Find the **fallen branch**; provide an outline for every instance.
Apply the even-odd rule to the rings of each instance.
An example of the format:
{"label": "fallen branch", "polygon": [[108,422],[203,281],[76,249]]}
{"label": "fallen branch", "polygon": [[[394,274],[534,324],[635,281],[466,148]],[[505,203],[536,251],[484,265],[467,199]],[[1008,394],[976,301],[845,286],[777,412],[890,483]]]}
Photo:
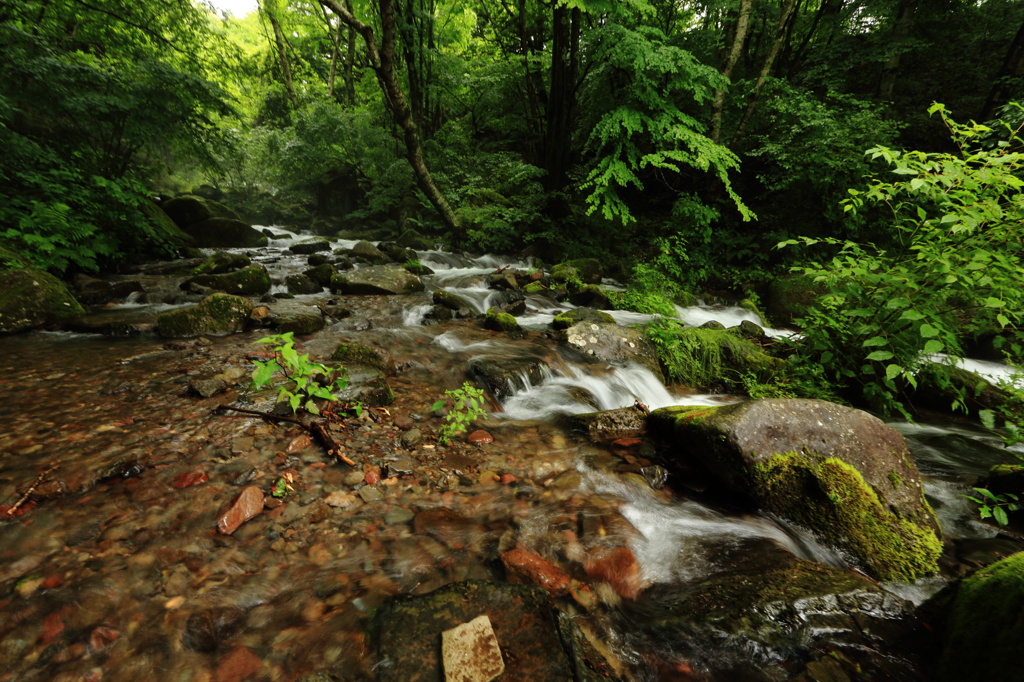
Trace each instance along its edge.
{"label": "fallen branch", "polygon": [[356,466],[355,462],[343,454],[341,445],[329,433],[326,422],[312,422],[307,426],[312,434],[325,449],[328,455],[336,456],[339,460],[350,466]]}
{"label": "fallen branch", "polygon": [[16,511],[28,500],[39,486],[43,483],[47,476],[60,466],[60,462],[54,462],[45,470],[40,474],[16,503],[6,511],[8,516],[13,516]]}
{"label": "fallen branch", "polygon": [[230,410],[245,414],[259,417],[273,421],[284,421],[297,424],[305,428],[309,428],[307,424],[297,417],[293,417],[273,414],[268,412],[257,410],[244,408],[240,408],[227,405],[220,405],[213,410]]}

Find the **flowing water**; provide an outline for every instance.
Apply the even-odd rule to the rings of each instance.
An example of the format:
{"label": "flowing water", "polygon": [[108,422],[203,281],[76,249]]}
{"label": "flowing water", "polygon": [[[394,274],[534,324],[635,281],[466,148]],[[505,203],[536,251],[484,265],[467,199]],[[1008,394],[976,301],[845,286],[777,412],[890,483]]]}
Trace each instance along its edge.
{"label": "flowing water", "polygon": [[[327,293],[295,297],[299,305],[339,298],[354,314],[301,341],[303,351],[325,359],[342,340],[376,344],[391,350],[400,371],[390,378],[395,404],[346,419],[340,439],[356,468],[335,463],[297,426],[215,409],[222,405],[267,405],[267,396],[250,394],[246,383],[264,330],[170,344],[150,333],[122,338],[78,333],[35,333],[0,339],[0,504],[11,505],[32,488],[31,499],[0,523],[0,680],[289,680],[328,669],[343,679],[373,679],[375,660],[364,631],[366,615],[395,594],[423,594],[456,580],[503,580],[498,553],[518,546],[539,554],[584,583],[587,558],[608,548],[627,547],[638,562],[637,585],[687,589],[757,555],[779,552],[842,568],[848,561],[805,531],[764,515],[649,485],[657,461],[651,445],[638,441],[603,447],[574,439],[561,427],[561,416],[634,405],[723,404],[739,397],[674,393],[642,367],[584,364],[563,356],[544,331],[554,315],[571,307],[539,296],[528,297],[522,338],[484,331],[472,320],[424,324],[432,289],[443,287],[463,297],[480,314],[502,295],[486,287],[486,276],[496,268],[532,265],[492,256],[472,258],[432,250],[418,255],[436,274],[426,278],[428,292],[404,297],[331,297]],[[966,428],[902,425],[948,537],[991,540],[993,527],[977,522],[963,497],[973,479],[1007,455],[989,435]],[[595,601],[576,596],[566,606],[627,679],[735,679],[716,669],[714,652],[690,666],[617,615],[619,596],[594,586]],[[517,377],[480,425],[495,439],[491,444],[438,446],[432,438],[412,436],[441,426],[431,406],[446,391],[460,386],[475,362],[507,363],[525,360],[541,363],[540,373]],[[164,266],[150,266],[139,274],[146,296],[96,311],[96,315],[136,320],[188,302]],[[246,484],[268,489],[280,480],[287,493],[229,537],[215,532],[217,517]],[[286,251],[299,236],[274,227],[270,247],[252,252],[277,281],[306,267],[306,258]],[[729,325],[757,317],[739,307],[680,308],[680,320],[696,325],[715,318]],[[217,375],[228,383],[229,391],[206,399],[188,394],[189,382]],[[893,593],[920,601],[943,582],[891,586]],[[784,679],[776,660],[748,679]],[[610,310],[620,323],[640,323],[650,317]]]}

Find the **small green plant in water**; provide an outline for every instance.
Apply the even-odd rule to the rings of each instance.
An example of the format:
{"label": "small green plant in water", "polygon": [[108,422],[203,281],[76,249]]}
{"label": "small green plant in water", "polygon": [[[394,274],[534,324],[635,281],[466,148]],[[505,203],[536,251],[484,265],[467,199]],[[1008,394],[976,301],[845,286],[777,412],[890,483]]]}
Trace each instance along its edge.
{"label": "small green plant in water", "polygon": [[253,372],[253,388],[260,389],[272,383],[275,377],[280,373],[286,381],[285,385],[280,387],[276,402],[287,401],[294,414],[301,408],[312,414],[320,414],[315,399],[332,401],[337,400],[333,392],[344,390],[347,386],[347,373],[344,367],[332,367],[319,363],[310,361],[308,354],[299,354],[294,347],[293,332],[264,337],[256,342],[264,344],[274,344],[272,359],[265,361],[254,361],[256,368]]}
{"label": "small green plant in water", "polygon": [[981,519],[992,518],[1001,526],[1008,525],[1008,511],[1016,511],[1021,509],[1024,505],[1021,501],[1019,496],[1013,493],[1004,493],[1000,494],[994,493],[984,488],[972,488],[978,495],[977,497],[968,495],[963,496],[979,505],[978,511]]}
{"label": "small green plant in water", "polygon": [[[484,391],[473,386],[468,382],[464,382],[460,388],[446,391],[445,395],[450,397],[454,402],[446,417],[445,423],[440,427],[438,441],[442,444],[449,443],[453,435],[465,432],[472,421],[486,415],[486,411],[484,407]],[[433,404],[431,410],[438,410],[445,405],[446,400],[439,400]]]}

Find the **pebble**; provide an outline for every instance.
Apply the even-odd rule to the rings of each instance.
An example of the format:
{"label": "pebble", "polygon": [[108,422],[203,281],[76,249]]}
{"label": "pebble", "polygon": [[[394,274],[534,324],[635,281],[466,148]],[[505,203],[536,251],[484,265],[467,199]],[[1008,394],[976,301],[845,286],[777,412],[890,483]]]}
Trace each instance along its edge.
{"label": "pebble", "polygon": [[209,478],[205,472],[194,471],[192,472],[184,472],[175,476],[171,485],[177,489],[181,489],[202,484],[208,482]]}
{"label": "pebble", "polygon": [[484,430],[476,430],[469,434],[466,440],[470,443],[479,445],[492,443],[494,440],[493,436]]}
{"label": "pebble", "polygon": [[323,500],[326,504],[332,507],[344,509],[353,506],[357,501],[357,497],[353,494],[340,491],[334,491]]}
{"label": "pebble", "polygon": [[501,553],[500,558],[507,571],[509,582],[517,584],[534,584],[547,590],[554,596],[564,594],[568,588],[570,583],[569,575],[556,566],[539,555],[522,548],[517,548]]}
{"label": "pebble", "polygon": [[364,502],[368,503],[381,500],[384,498],[383,492],[376,488],[371,486],[365,486],[359,489],[358,493],[360,497]]}
{"label": "pebble", "polygon": [[227,535],[234,533],[241,525],[261,513],[264,506],[264,494],[257,486],[248,486],[242,490],[232,503],[228,510],[219,517],[217,523],[217,528],[220,533]]}
{"label": "pebble", "polygon": [[399,507],[394,507],[386,512],[384,516],[384,520],[386,524],[391,525],[406,523],[413,520],[414,516],[413,512],[407,509]]}

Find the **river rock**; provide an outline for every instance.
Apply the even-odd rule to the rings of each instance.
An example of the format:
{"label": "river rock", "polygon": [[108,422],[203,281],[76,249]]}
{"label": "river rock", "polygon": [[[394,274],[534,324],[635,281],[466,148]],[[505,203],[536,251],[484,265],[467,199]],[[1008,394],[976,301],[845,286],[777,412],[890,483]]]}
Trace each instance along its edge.
{"label": "river rock", "polygon": [[198,379],[192,380],[189,384],[189,391],[195,395],[204,398],[209,398],[222,392],[227,389],[227,383],[223,379],[215,378],[209,378],[207,379]]}
{"label": "river rock", "polygon": [[617,409],[570,415],[564,418],[569,429],[585,435],[592,441],[610,441],[623,438],[636,437],[645,433],[647,426],[647,413],[642,409],[635,407],[626,407]]}
{"label": "river rock", "polygon": [[301,273],[315,282],[322,287],[329,287],[331,278],[337,273],[334,266],[327,262],[318,264]]}
{"label": "river rock", "polygon": [[271,314],[271,323],[279,333],[291,332],[297,335],[306,335],[314,333],[324,328],[326,324],[323,314],[313,308],[307,311],[291,311]]}
{"label": "river rock", "polygon": [[770,399],[749,401],[722,407],[676,407],[659,409],[650,415],[651,428],[675,448],[671,457],[683,462],[695,462],[710,473],[728,490],[753,500],[763,509],[806,526],[857,558],[871,574],[883,580],[912,580],[936,570],[941,547],[937,519],[924,497],[921,480],[903,436],[866,412],[818,400]]}
{"label": "river rock", "polygon": [[538,587],[471,581],[450,584],[422,596],[404,595],[392,598],[378,609],[371,627],[381,660],[389,663],[376,668],[380,682],[434,682],[444,678],[441,656],[441,633],[483,615],[489,618],[501,649],[505,653],[505,672],[501,679],[538,682],[598,679],[591,671],[607,664],[591,649],[585,649],[573,634],[578,631],[568,617],[562,618],[549,602],[547,593]]}
{"label": "river rock", "polygon": [[289,293],[295,295],[303,295],[319,293],[322,289],[321,285],[310,277],[304,274],[292,274],[285,277],[285,283]]}
{"label": "river rock", "polygon": [[571,326],[562,333],[561,341],[564,346],[591,360],[620,365],[628,363],[636,363],[650,370],[660,380],[664,380],[655,349],[639,329],[604,323],[582,322]]}
{"label": "river rock", "polygon": [[152,231],[154,240],[178,248],[193,244],[193,238],[179,227],[161,207],[151,200],[145,199],[138,204],[138,208],[144,217],[148,226]]}
{"label": "river rock", "polygon": [[607,294],[594,284],[587,284],[570,292],[568,298],[569,302],[574,305],[587,307],[597,309],[609,309],[611,305]]}
{"label": "river rock", "polygon": [[193,195],[183,195],[169,200],[163,203],[161,208],[182,230],[191,225],[195,225],[211,218],[225,218],[239,221],[239,216],[225,205],[215,200]]}
{"label": "river rock", "polygon": [[604,268],[599,260],[591,258],[568,260],[552,267],[550,277],[553,281],[562,282],[578,281],[584,284],[600,284],[604,272]]}
{"label": "river rock", "polygon": [[0,271],[0,333],[16,333],[35,328],[51,326],[84,313],[83,307],[72,295],[61,281],[44,271],[30,268],[23,268],[14,270]]}
{"label": "river rock", "polygon": [[581,307],[560,313],[553,318],[551,325],[552,329],[561,330],[567,329],[578,323],[587,322],[602,324],[616,324],[615,319],[609,314],[600,310],[585,307]]}
{"label": "river rock", "polygon": [[93,277],[79,273],[75,276],[73,281],[77,299],[82,303],[90,305],[124,301],[130,294],[144,291],[141,283],[136,280],[110,280]]}
{"label": "river rock", "polygon": [[180,287],[186,289],[195,284],[205,288],[237,295],[259,295],[268,292],[272,286],[266,268],[261,264],[254,264],[236,271],[227,273],[207,275],[199,275],[186,280]]}
{"label": "river rock", "polygon": [[365,240],[360,240],[351,248],[351,255],[357,260],[374,264],[379,265],[389,262],[390,259],[379,249],[370,242]]}
{"label": "river rock", "polygon": [[1021,616],[1024,611],[1024,551],[981,569],[961,582],[955,589],[945,637],[945,643],[938,670],[939,682],[960,682],[964,680],[994,680],[1019,682],[1024,681],[1024,671],[1020,659],[1021,644],[1024,640],[1024,620]]}
{"label": "river rock", "polygon": [[226,640],[239,633],[244,625],[245,610],[235,607],[208,608],[192,613],[187,619],[182,637],[182,642],[186,648],[200,652],[213,652]]}
{"label": "river rock", "polygon": [[368,294],[389,295],[398,295],[418,292],[423,290],[424,286],[420,278],[410,273],[400,266],[375,266],[336,274],[331,279],[330,285],[332,293],[338,293],[348,295],[364,295]]}
{"label": "river rock", "polygon": [[632,621],[667,643],[675,654],[699,667],[710,667],[711,679],[775,679],[741,674],[751,666],[774,668],[780,660],[827,659],[830,648],[842,652],[838,658],[849,672],[829,679],[924,679],[916,675],[895,676],[883,654],[912,627],[911,604],[854,572],[798,559],[780,548],[767,547],[740,558],[735,566],[692,585],[656,585],[626,607]]}
{"label": "river rock", "polygon": [[432,299],[433,303],[447,308],[452,311],[459,312],[471,310],[471,306],[461,297],[444,289],[438,289],[433,292]]}
{"label": "river rock", "polygon": [[264,495],[258,486],[246,486],[232,502],[228,509],[217,519],[217,531],[226,535],[231,535],[244,523],[260,514],[264,507]]}
{"label": "river rock", "polygon": [[349,341],[339,344],[331,356],[331,360],[340,362],[347,366],[352,365],[363,365],[375,368],[387,375],[393,375],[396,370],[396,362],[390,351],[380,346]]}
{"label": "river rock", "polygon": [[247,255],[239,253],[223,252],[216,252],[203,260],[194,270],[194,275],[206,275],[226,273],[250,266],[252,261]]}
{"label": "river rock", "polygon": [[673,341],[671,345],[675,349],[671,359],[667,359],[665,370],[676,380],[690,387],[706,390],[742,390],[742,377],[750,375],[764,382],[783,369],[784,362],[767,354],[764,350],[737,331],[727,330],[718,322],[712,320],[698,328],[684,328],[675,322],[668,322],[662,329]]}
{"label": "river rock", "polygon": [[510,583],[534,585],[546,589],[553,597],[567,592],[571,580],[570,576],[558,567],[542,557],[524,548],[516,548],[502,553],[499,557],[506,570],[507,578]]}
{"label": "river rock", "polygon": [[540,383],[545,375],[545,364],[538,358],[499,359],[484,357],[473,358],[469,366],[469,376],[481,384],[497,399],[501,400],[511,395],[517,391]]}
{"label": "river rock", "polygon": [[413,229],[407,229],[396,239],[396,243],[400,246],[418,250],[425,251],[434,249],[434,245],[432,241]]}
{"label": "river rock", "polygon": [[952,414],[954,402],[962,397],[963,402],[969,412],[976,415],[979,410],[994,410],[1000,413],[1013,413],[1024,419],[1024,411],[1019,407],[1019,403],[1010,392],[992,383],[980,375],[963,368],[941,363],[927,362],[917,376],[918,384],[914,392],[914,403],[918,406]]}
{"label": "river rock", "polygon": [[157,317],[157,330],[159,335],[168,338],[193,337],[207,335],[225,335],[240,331],[245,327],[253,307],[252,302],[245,298],[223,293],[217,293],[205,298],[196,306],[176,309],[163,313]]}
{"label": "river rock", "polygon": [[505,667],[501,651],[489,618],[483,615],[442,633],[442,656],[446,682],[490,682],[503,674]]}
{"label": "river rock", "polygon": [[521,328],[514,316],[497,307],[491,307],[486,312],[483,323],[484,328],[492,331],[503,332],[509,332],[520,331]]}
{"label": "river rock", "polygon": [[315,238],[294,243],[288,248],[292,253],[306,255],[314,253],[330,251],[332,247],[328,240],[321,238]]}
{"label": "river rock", "polygon": [[415,261],[419,257],[413,249],[401,246],[394,242],[381,242],[376,247],[391,260],[397,263],[404,263],[408,261]]}
{"label": "river rock", "polygon": [[383,373],[372,367],[356,365],[348,367],[348,387],[344,390],[335,394],[337,399],[342,402],[361,403],[367,407],[380,407],[391,405],[394,401],[394,394],[389,384],[385,381]]}
{"label": "river rock", "polygon": [[253,248],[266,246],[268,242],[268,237],[246,223],[235,219],[214,217],[196,224],[181,228],[187,233],[193,237],[195,246],[201,248]]}

